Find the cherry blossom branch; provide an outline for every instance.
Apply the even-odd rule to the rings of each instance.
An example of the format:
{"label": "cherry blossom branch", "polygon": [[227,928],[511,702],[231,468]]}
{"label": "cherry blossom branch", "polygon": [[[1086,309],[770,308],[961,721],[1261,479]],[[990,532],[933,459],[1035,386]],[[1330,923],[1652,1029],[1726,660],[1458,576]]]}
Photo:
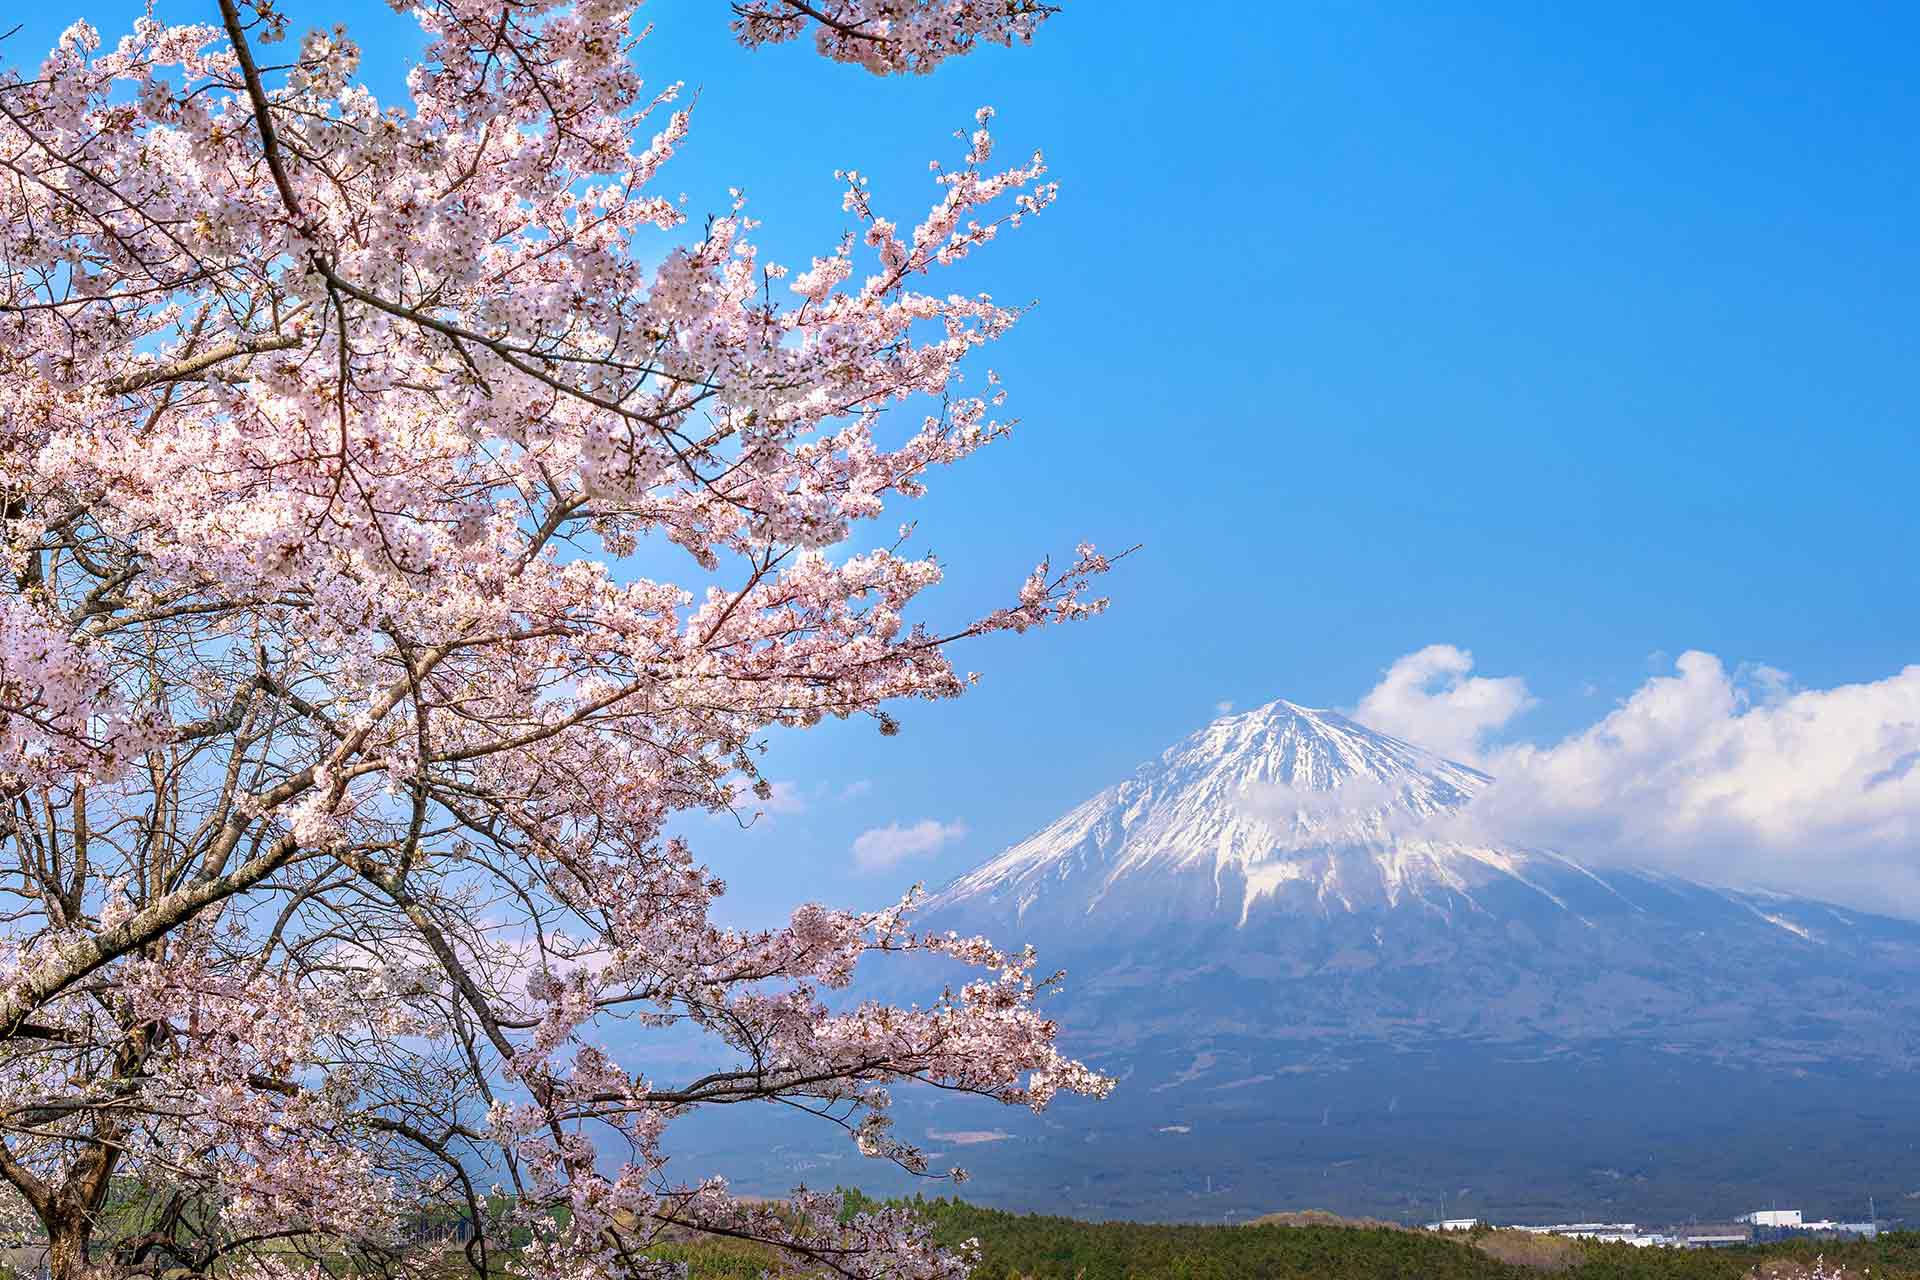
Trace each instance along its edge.
{"label": "cherry blossom branch", "polygon": [[[34,1187],[60,1279],[215,1267],[239,1280],[289,1280],[287,1259],[328,1247],[383,1275],[432,1271],[395,1233],[414,1212],[479,1213],[482,1169],[510,1184],[526,1280],[652,1274],[646,1246],[670,1222],[768,1241],[816,1270],[957,1280],[965,1264],[897,1216],[848,1225],[820,1198],[763,1213],[709,1181],[669,1177],[664,1128],[700,1105],[797,1107],[848,1134],[863,1154],[927,1174],[928,1157],[888,1131],[889,1085],[922,1086],[1040,1108],[1062,1090],[1099,1096],[1111,1083],[1059,1053],[1031,954],[908,932],[912,901],[876,914],[803,907],[780,929],[729,931],[710,917],[724,886],[672,832],[676,813],[729,810],[766,785],[757,756],[768,730],[863,714],[893,728],[893,703],[962,694],[954,645],[1098,613],[1091,583],[1116,560],[1084,546],[1062,572],[1043,564],[999,610],[940,629],[923,620],[943,567],[896,542],[852,552],[859,522],[883,518],[1010,429],[997,377],[970,384],[967,362],[1022,315],[937,275],[1048,207],[1056,193],[1038,153],[996,169],[984,110],[908,230],[856,174],[844,174],[848,237],[801,272],[763,258],[743,196],[681,248],[651,243],[685,217],[653,184],[689,131],[678,88],[642,89],[627,10],[540,0],[404,0],[424,39],[405,105],[383,105],[356,79],[359,51],[344,30],[312,31],[272,66],[255,52],[288,32],[274,6],[222,0],[218,25],[170,28],[147,18],[111,47],[78,23],[32,75],[0,74],[0,561],[16,590],[0,600],[0,1159],[9,1183]],[[914,73],[987,44],[1022,44],[1054,10],[1025,0],[771,0],[735,11],[749,46],[812,32],[826,57]],[[703,1028],[725,1046],[708,1069],[659,1087],[597,1048],[600,1019]],[[876,960],[933,953],[972,969],[973,979],[918,1010],[828,998]],[[115,1180],[152,1196],[150,1226],[104,1242],[98,1200]],[[498,1261],[492,1234],[467,1254],[478,1276]]]}
{"label": "cherry blossom branch", "polygon": [[160,383],[192,378],[220,364],[241,356],[291,349],[300,345],[302,340],[297,334],[268,335],[251,341],[233,341],[220,344],[196,355],[108,380],[102,388],[110,394],[130,394]]}

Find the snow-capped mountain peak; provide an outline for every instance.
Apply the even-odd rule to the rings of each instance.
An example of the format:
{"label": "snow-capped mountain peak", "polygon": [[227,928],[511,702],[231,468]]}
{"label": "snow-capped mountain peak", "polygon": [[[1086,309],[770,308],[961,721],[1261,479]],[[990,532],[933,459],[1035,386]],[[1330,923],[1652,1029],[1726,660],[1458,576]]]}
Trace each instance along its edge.
{"label": "snow-capped mountain peak", "polygon": [[[1385,1204],[1406,1205],[1410,1151],[1424,1169],[1453,1167],[1478,1186],[1489,1132],[1507,1152],[1536,1151],[1538,1164],[1512,1184],[1528,1204],[1544,1179],[1594,1194],[1593,1166],[1568,1160],[1572,1141],[1606,1141],[1624,1155],[1661,1150],[1660,1180],[1671,1138],[1722,1107],[1712,1149],[1742,1124],[1770,1151],[1794,1114],[1825,1133],[1836,1110],[1808,1111],[1806,1090],[1821,1081],[1839,1097],[1884,1096],[1885,1081],[1911,1079],[1920,1033],[1920,925],[1804,900],[1502,845],[1484,831],[1476,798],[1490,778],[1332,712],[1279,702],[1215,721],[954,883],[931,904],[926,925],[1030,944],[1069,975],[1051,1009],[1074,1051],[1124,1079],[1127,1100],[1091,1164],[1079,1130],[1053,1124],[999,1150],[1024,1152],[1039,1185],[1058,1186],[1061,1168],[1109,1169],[1138,1151],[1143,1186],[1179,1168],[1185,1188],[1238,1160],[1252,1183],[1322,1187],[1327,1168],[1375,1169]],[[1765,1071],[1781,1082],[1772,1106],[1749,1091]],[[1898,1120],[1876,1119],[1850,1149],[1867,1149]],[[1402,1093],[1419,1096],[1420,1116],[1394,1115]],[[1316,1133],[1328,1143],[1317,1160],[1297,1155]],[[1395,1153],[1392,1159],[1348,1159],[1354,1151]]]}
{"label": "snow-capped mountain peak", "polygon": [[949,886],[935,906],[1069,919],[1091,915],[1232,915],[1242,924],[1262,899],[1301,895],[1323,909],[1351,909],[1358,900],[1393,900],[1427,886],[1463,892],[1487,872],[1512,876],[1529,855],[1436,839],[1435,823],[1461,810],[1490,777],[1334,713],[1279,700],[1246,712],[1224,716],[1172,746],[1159,757]]}
{"label": "snow-capped mountain peak", "polygon": [[1406,802],[1424,816],[1456,808],[1491,779],[1467,766],[1447,761],[1420,747],[1367,728],[1332,710],[1307,708],[1280,699],[1246,712],[1222,717],[1165,751],[1157,762],[1138,769],[1135,780],[1154,779],[1159,786],[1183,788],[1212,783],[1281,787],[1297,792],[1336,792],[1372,783],[1406,795]]}

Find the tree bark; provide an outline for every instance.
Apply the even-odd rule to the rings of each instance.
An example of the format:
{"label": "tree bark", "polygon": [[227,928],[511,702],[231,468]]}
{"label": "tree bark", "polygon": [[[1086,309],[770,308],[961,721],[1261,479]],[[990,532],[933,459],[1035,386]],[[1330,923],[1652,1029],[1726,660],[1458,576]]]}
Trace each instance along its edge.
{"label": "tree bark", "polygon": [[51,1280],[98,1280],[112,1268],[97,1266],[90,1256],[91,1239],[100,1213],[106,1203],[124,1132],[118,1126],[110,1125],[93,1133],[94,1144],[70,1167],[62,1185],[39,1206],[39,1214],[49,1236],[48,1265]]}
{"label": "tree bark", "polygon": [[47,1258],[50,1280],[98,1280],[98,1275],[89,1258],[89,1247],[93,1224],[90,1214],[78,1205],[51,1214],[46,1224],[49,1235]]}

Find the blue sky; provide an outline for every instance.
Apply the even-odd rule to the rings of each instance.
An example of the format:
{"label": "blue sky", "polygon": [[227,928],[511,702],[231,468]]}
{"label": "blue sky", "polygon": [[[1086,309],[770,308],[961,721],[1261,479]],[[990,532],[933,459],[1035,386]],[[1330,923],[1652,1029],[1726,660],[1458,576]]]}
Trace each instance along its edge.
{"label": "blue sky", "polygon": [[[834,168],[868,171],[882,205],[911,217],[934,197],[925,169],[983,102],[996,106],[1003,148],[1044,147],[1063,192],[1059,206],[968,264],[966,284],[1040,305],[992,355],[1023,423],[1014,440],[943,479],[914,514],[953,572],[935,611],[949,621],[999,602],[1042,552],[1145,544],[1111,579],[1112,613],[1082,627],[977,645],[960,659],[987,677],[963,702],[904,707],[899,738],[848,725],[775,740],[767,767],[791,800],[748,834],[696,823],[689,833],[736,887],[735,910],[756,919],[803,896],[871,903],[917,875],[938,881],[993,853],[1213,716],[1220,702],[1355,706],[1395,660],[1436,642],[1472,651],[1479,672],[1524,678],[1531,701],[1486,731],[1493,739],[1551,744],[1588,729],[1691,649],[1762,676],[1763,697],[1883,681],[1920,657],[1914,300],[1920,293],[1915,11],[1909,6],[1250,4],[1075,0],[1029,49],[960,60],[923,79],[882,81],[791,47],[750,54],[733,46],[713,0],[653,0],[642,62],[650,78],[700,86],[692,139],[660,180],[697,210],[725,208],[727,186],[744,185],[776,256],[804,261],[842,230]],[[368,45],[367,73],[384,96],[397,96],[410,36],[382,4],[286,2],[295,28],[343,19]],[[857,872],[850,847],[864,829],[929,821],[966,827],[934,852],[879,875]],[[45,46],[75,10],[41,6],[0,52],[11,63]],[[212,0],[161,0],[163,20],[214,20]],[[88,4],[111,37],[138,7]],[[1881,861],[1912,852],[1899,825],[1874,848]]]}

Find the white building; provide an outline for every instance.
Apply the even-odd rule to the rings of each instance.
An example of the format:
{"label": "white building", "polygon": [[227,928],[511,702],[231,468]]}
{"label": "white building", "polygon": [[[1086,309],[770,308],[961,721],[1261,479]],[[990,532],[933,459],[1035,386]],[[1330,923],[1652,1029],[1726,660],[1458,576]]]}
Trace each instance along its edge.
{"label": "white building", "polygon": [[1457,1218],[1455,1219],[1445,1219],[1425,1224],[1425,1229],[1429,1231],[1469,1231],[1479,1224],[1479,1218]]}
{"label": "white building", "polygon": [[1692,1248],[1714,1248],[1736,1246],[1750,1243],[1751,1237],[1747,1234],[1730,1234],[1715,1232],[1707,1233],[1689,1233],[1682,1236],[1683,1247]]}
{"label": "white building", "polygon": [[1802,1211],[1797,1209],[1783,1210],[1773,1209],[1755,1211],[1736,1220],[1758,1227],[1781,1227],[1804,1228]]}
{"label": "white building", "polygon": [[1532,1232],[1570,1237],[1614,1241],[1629,1240],[1641,1234],[1636,1223],[1612,1223],[1590,1222],[1563,1224],[1524,1228]]}

